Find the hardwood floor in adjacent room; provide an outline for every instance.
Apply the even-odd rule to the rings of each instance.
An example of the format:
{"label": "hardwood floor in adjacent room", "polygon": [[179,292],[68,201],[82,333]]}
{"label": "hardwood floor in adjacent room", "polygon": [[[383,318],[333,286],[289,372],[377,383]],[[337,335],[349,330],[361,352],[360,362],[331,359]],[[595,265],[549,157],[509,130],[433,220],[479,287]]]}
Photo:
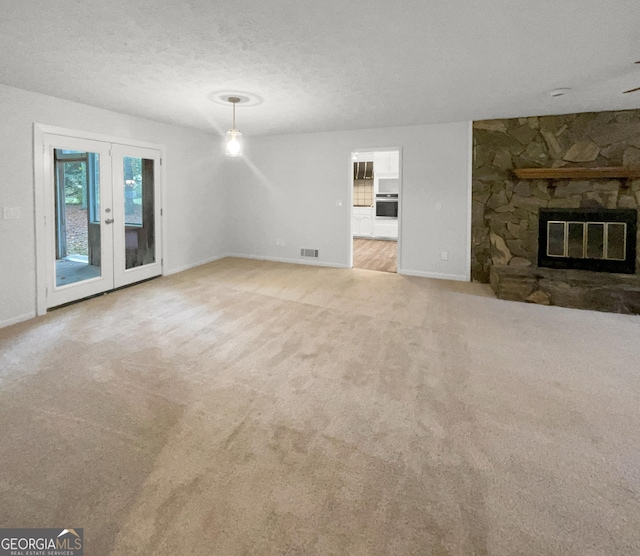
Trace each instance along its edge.
{"label": "hardwood floor in adjacent room", "polygon": [[353,239],[353,248],[354,252],[353,259],[353,266],[357,268],[395,273],[397,272],[397,241],[355,238]]}

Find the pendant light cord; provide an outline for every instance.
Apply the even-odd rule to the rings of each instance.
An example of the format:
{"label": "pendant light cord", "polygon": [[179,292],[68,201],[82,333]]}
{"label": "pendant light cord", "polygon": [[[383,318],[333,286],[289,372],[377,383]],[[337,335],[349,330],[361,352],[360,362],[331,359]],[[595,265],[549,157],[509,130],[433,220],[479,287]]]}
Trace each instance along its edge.
{"label": "pendant light cord", "polygon": [[233,122],[232,129],[236,130],[236,120],[235,122],[236,116],[236,105],[239,101],[240,103],[240,99],[241,98],[232,96],[228,98],[228,101],[232,103],[233,107],[233,113],[232,111],[233,117]]}

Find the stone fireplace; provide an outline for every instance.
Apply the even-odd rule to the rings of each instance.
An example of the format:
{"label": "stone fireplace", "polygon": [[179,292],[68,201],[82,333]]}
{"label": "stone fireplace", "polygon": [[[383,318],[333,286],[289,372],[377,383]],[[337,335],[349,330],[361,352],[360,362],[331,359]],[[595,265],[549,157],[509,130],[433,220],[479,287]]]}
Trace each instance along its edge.
{"label": "stone fireplace", "polygon": [[520,118],[474,122],[472,245],[472,276],[474,280],[490,283],[499,298],[588,309],[640,314],[640,266],[638,248],[638,209],[640,205],[640,110]]}

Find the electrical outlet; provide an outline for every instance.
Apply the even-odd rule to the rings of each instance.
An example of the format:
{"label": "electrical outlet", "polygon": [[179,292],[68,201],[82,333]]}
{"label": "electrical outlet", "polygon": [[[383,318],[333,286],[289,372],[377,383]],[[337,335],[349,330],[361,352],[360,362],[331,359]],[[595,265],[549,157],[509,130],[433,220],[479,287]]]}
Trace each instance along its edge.
{"label": "electrical outlet", "polygon": [[441,258],[443,261],[447,261],[448,259],[448,252],[446,251],[442,251],[441,254]]}
{"label": "electrical outlet", "polygon": [[15,219],[19,219],[21,215],[20,212],[20,207],[3,207],[3,219],[6,220]]}
{"label": "electrical outlet", "polygon": [[441,211],[442,209],[442,204],[441,202],[437,202],[436,201],[435,206],[436,211]]}
{"label": "electrical outlet", "polygon": [[285,240],[283,239],[276,239],[276,246],[285,246]]}

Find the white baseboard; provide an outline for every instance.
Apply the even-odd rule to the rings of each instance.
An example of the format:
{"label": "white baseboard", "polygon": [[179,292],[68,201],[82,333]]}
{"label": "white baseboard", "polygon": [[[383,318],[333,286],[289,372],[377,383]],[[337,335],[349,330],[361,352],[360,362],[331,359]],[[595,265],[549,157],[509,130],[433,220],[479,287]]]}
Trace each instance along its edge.
{"label": "white baseboard", "polygon": [[0,322],[0,328],[2,328],[28,320],[36,317],[36,311],[31,311],[31,312],[4,320]]}
{"label": "white baseboard", "polygon": [[231,255],[224,254],[224,255],[215,256],[215,257],[204,260],[180,267],[173,269],[168,270],[162,275],[170,275],[185,271],[190,269],[222,259]]}
{"label": "white baseboard", "polygon": [[310,260],[294,259],[270,257],[242,254],[228,254],[227,257],[231,257],[248,259],[261,260],[285,263],[327,267],[344,269],[349,268],[348,265],[337,263]]}
{"label": "white baseboard", "polygon": [[409,276],[423,277],[428,278],[432,278],[446,280],[451,280],[468,282],[471,280],[465,275],[439,273],[399,269],[398,274]]}

